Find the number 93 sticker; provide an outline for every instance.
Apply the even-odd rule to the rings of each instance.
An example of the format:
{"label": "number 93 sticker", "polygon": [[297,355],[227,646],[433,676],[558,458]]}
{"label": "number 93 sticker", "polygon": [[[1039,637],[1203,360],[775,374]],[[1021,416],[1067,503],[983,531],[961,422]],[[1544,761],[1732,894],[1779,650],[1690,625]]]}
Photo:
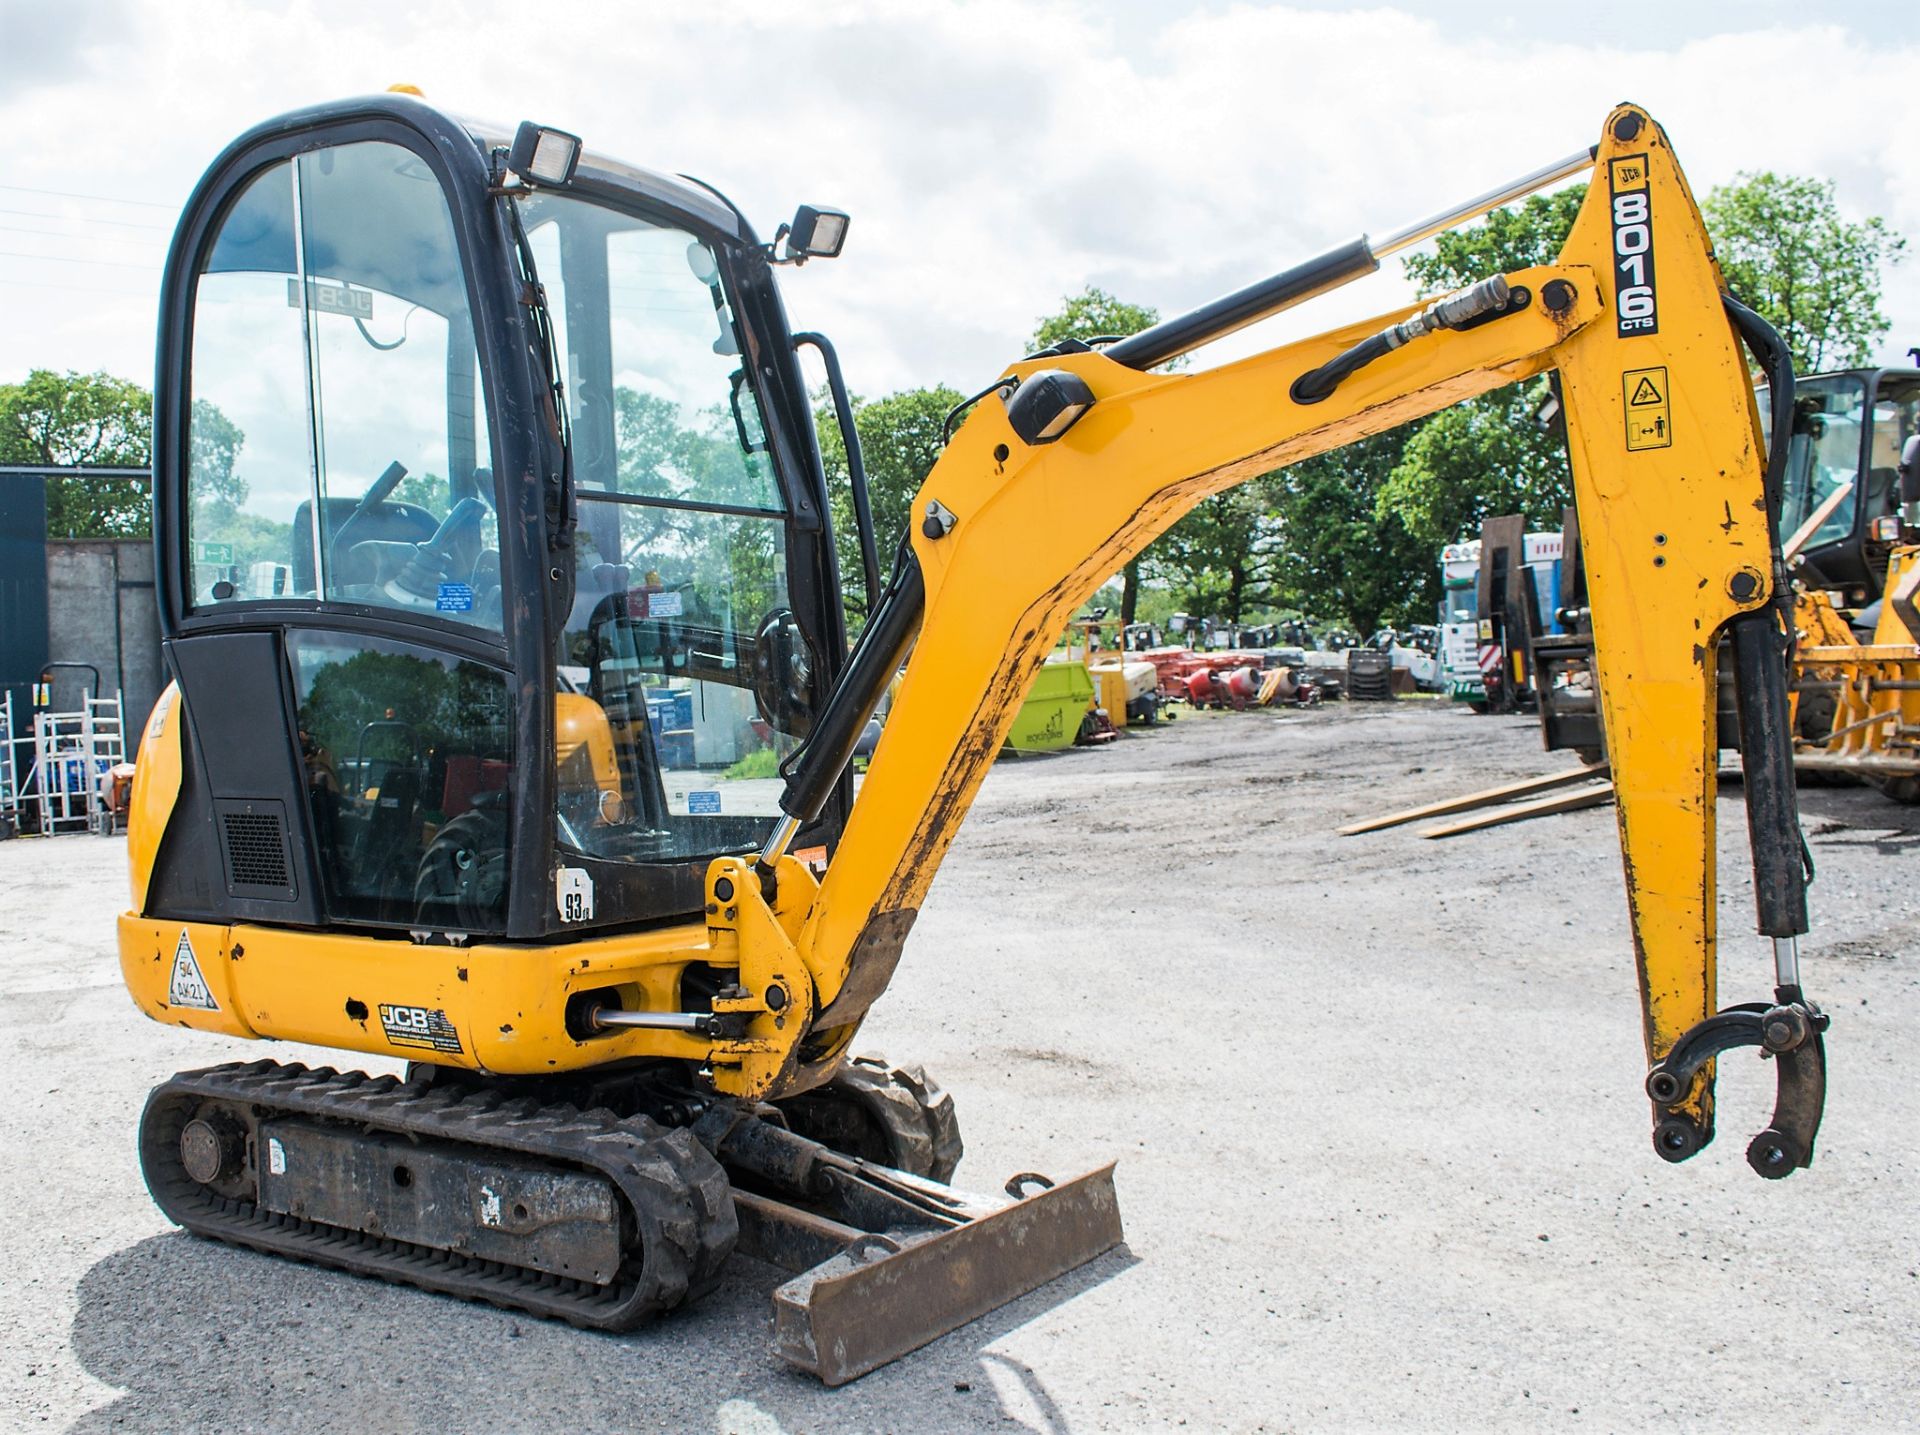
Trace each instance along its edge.
{"label": "number 93 sticker", "polygon": [[556,871],[556,900],[559,915],[563,923],[573,923],[591,920],[594,915],[594,885],[587,870],[568,867]]}
{"label": "number 93 sticker", "polygon": [[1611,217],[1616,285],[1617,332],[1621,338],[1657,334],[1658,327],[1647,154],[1615,158],[1609,166]]}

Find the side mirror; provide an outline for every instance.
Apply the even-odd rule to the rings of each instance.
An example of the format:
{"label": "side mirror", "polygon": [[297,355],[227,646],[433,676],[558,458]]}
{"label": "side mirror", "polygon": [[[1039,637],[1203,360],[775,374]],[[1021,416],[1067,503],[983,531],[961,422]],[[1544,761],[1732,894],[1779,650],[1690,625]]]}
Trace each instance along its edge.
{"label": "side mirror", "polygon": [[815,662],[811,646],[791,611],[783,608],[768,614],[755,637],[751,669],[752,688],[760,715],[778,731],[802,739],[811,732],[816,717],[814,685]]}
{"label": "side mirror", "polygon": [[850,220],[847,213],[835,209],[802,204],[797,210],[793,220],[775,239],[785,239],[785,252],[781,262],[803,263],[810,258],[833,258],[838,256],[843,248]]}

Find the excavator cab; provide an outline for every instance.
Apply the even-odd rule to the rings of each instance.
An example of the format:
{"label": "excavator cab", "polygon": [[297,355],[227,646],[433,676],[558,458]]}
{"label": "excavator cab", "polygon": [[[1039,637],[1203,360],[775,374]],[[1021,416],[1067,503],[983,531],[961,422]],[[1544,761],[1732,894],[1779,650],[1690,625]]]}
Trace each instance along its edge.
{"label": "excavator cab", "polygon": [[[713,870],[749,861],[779,830],[799,843],[790,880],[804,884],[841,842],[852,778],[838,772],[802,824],[781,813],[782,774],[848,659],[828,495],[796,343],[818,348],[840,411],[869,603],[879,571],[850,408],[830,343],[788,330],[773,271],[839,253],[847,216],[808,205],[767,244],[716,191],[584,153],[576,137],[530,124],[500,133],[394,93],[290,114],[243,135],[215,162],[187,205],[167,267],[157,376],[155,525],[165,649],[176,680],[150,718],[134,798],[133,909],[122,922],[123,972],[151,1015],[230,1035],[290,1037],[409,1060],[405,1081],[266,1063],[183,1074],[154,1091],[141,1127],[142,1166],[161,1208],[199,1233],[606,1329],[627,1329],[708,1289],[736,1247],[801,1273],[775,1300],[784,1357],[836,1384],[1084,1262],[1120,1239],[1110,1169],[980,1197],[947,1186],[962,1149],[951,1101],[921,1070],[848,1055],[849,1024],[798,1073],[749,1030],[751,1004],[778,1028],[806,1020],[804,975],[749,971]],[[715,1097],[749,1065],[764,1105]]]}
{"label": "excavator cab", "polygon": [[[509,167],[515,135],[467,127],[402,94],[296,114],[241,138],[216,164],[186,210],[166,296],[159,384],[158,544],[168,651],[188,713],[194,760],[175,823],[198,841],[167,844],[151,904],[181,918],[225,911],[313,928],[424,931],[460,941],[639,928],[698,916],[710,860],[759,848],[778,818],[778,767],[801,739],[846,650],[839,584],[808,398],[771,271],[777,254],[713,191],[580,153],[577,139],[534,127],[523,174]],[[845,817],[844,790],[808,829],[806,845],[831,850]],[[540,180],[539,144],[570,161],[563,185]]]}
{"label": "excavator cab", "polygon": [[1796,379],[1792,442],[1781,495],[1781,527],[1797,576],[1810,587],[1840,592],[1850,608],[1859,608],[1880,595],[1891,550],[1901,542],[1899,469],[1904,443],[1920,431],[1920,368],[1879,368],[1827,373]]}

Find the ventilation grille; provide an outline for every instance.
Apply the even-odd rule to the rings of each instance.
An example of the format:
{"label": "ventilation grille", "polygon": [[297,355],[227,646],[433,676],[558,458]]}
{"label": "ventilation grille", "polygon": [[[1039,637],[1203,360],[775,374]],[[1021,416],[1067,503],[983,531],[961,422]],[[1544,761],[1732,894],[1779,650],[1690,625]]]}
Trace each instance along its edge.
{"label": "ventilation grille", "polygon": [[228,889],[231,895],[268,897],[288,901],[294,894],[282,804],[273,801],[217,803],[222,847],[226,860]]}

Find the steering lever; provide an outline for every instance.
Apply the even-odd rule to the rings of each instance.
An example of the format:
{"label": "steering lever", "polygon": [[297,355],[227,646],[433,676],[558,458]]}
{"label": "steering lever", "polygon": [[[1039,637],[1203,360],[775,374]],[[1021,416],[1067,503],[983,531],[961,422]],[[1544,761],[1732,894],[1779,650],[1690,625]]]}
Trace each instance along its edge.
{"label": "steering lever", "polygon": [[1771,1123],[1749,1143],[1746,1156],[1751,1167],[1765,1179],[1780,1179],[1811,1164],[1815,1139],[1822,1116],[1827,1083],[1823,1035],[1831,1019],[1803,996],[1797,986],[1777,986],[1775,1003],[1747,1003],[1728,1008],[1690,1028],[1649,1072],[1644,1085],[1659,1114],[1654,1133],[1655,1149],[1666,1160],[1677,1162],[1696,1154],[1711,1138],[1711,1129],[1677,1107],[1687,1100],[1699,1070],[1718,1055],[1741,1046],[1756,1046],[1776,1063],[1776,1103]]}

